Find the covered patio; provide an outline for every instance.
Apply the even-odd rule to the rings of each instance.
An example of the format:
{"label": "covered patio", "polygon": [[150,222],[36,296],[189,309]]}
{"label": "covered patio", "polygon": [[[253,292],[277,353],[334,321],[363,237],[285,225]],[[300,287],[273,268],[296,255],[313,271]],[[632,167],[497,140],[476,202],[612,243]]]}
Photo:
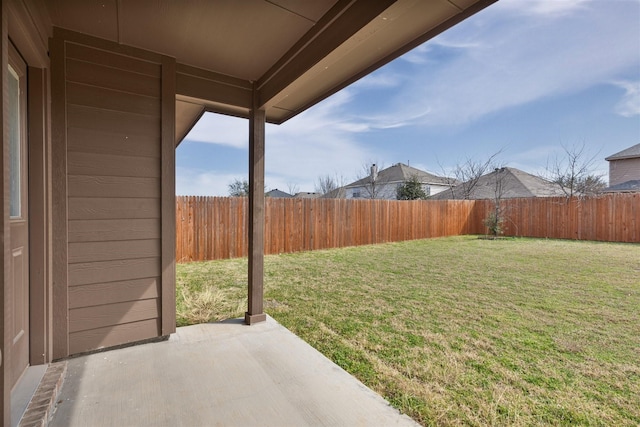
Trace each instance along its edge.
{"label": "covered patio", "polygon": [[67,375],[49,425],[62,427],[110,425],[117,426],[386,426],[418,426],[413,420],[394,409],[383,399],[268,316],[266,321],[252,327],[243,325],[242,319],[179,328],[167,341],[151,343],[74,358],[62,363],[67,363]]}
{"label": "covered patio", "polygon": [[[496,0],[292,0],[139,1],[13,0],[0,3],[3,165],[0,176],[3,205],[3,255],[0,264],[3,311],[0,322],[1,401],[0,416],[3,425],[12,425],[11,408],[30,367],[46,365],[78,355],[166,338],[169,342],[153,345],[173,348],[176,337],[175,294],[175,149],[205,111],[247,118],[249,130],[249,244],[248,305],[244,321],[248,326],[268,320],[263,305],[265,123],[282,123],[493,3]],[[170,375],[171,370],[155,364],[147,380]],[[269,351],[266,340],[263,347],[251,347],[256,361]],[[127,349],[112,354],[128,354],[137,350]]]}

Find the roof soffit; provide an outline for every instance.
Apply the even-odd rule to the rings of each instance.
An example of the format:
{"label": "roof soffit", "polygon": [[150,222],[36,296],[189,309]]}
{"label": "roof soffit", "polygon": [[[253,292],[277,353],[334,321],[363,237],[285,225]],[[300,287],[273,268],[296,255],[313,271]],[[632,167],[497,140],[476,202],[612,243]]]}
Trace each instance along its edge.
{"label": "roof soffit", "polygon": [[[317,0],[306,2],[294,0],[186,0],[138,0],[131,2],[108,0],[89,2],[82,0],[43,0],[46,4],[54,26],[176,58],[177,63],[214,74],[205,85],[205,93],[177,93],[189,97],[189,104],[199,103],[207,110],[246,117],[248,106],[242,90],[217,78],[223,76],[247,82],[257,82],[259,107],[266,109],[268,122],[279,123],[285,121],[497,0]],[[178,109],[185,107],[183,120],[189,121],[188,114],[199,109],[179,102]],[[225,89],[226,99],[220,99],[218,91],[211,91],[215,87]]]}
{"label": "roof soffit", "polygon": [[[292,80],[290,84],[277,93],[263,91],[262,100],[267,110],[267,116],[273,123],[279,123],[292,117],[392,60],[491,4],[497,0],[469,0],[453,2],[446,0],[398,0],[313,66],[299,78]],[[453,3],[461,3],[469,8],[463,9]]]}
{"label": "roof soffit", "polygon": [[248,80],[257,80],[301,37],[333,6],[336,0],[315,0],[311,2],[302,2],[290,0],[241,0],[182,0],[178,2],[169,0],[138,0],[134,1],[104,0],[97,2],[78,0],[46,0],[50,15],[55,26],[173,57],[180,63]]}

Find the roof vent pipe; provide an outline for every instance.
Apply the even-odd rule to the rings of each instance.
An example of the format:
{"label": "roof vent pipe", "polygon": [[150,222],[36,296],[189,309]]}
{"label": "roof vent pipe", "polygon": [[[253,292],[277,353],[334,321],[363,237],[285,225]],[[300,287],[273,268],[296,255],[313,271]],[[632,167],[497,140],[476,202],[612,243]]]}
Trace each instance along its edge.
{"label": "roof vent pipe", "polygon": [[378,173],[378,169],[376,165],[377,164],[372,164],[370,171],[371,172],[370,176],[372,181],[376,181],[377,179]]}

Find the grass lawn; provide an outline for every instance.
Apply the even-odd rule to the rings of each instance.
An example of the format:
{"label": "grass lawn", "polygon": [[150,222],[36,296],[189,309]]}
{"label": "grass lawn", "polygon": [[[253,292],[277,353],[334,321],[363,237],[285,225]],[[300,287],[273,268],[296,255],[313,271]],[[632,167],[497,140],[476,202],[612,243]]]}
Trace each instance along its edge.
{"label": "grass lawn", "polygon": [[[489,241],[467,236],[271,256],[265,257],[265,311],[306,341],[423,425],[640,425],[640,245],[527,239]],[[243,315],[246,302],[247,259],[178,264],[178,300],[179,324]],[[212,296],[199,299],[202,289]]]}

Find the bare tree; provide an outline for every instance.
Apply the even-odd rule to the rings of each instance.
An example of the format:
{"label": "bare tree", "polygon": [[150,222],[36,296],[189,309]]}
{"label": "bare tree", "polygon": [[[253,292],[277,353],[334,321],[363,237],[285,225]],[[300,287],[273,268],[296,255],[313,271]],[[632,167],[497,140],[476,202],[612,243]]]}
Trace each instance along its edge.
{"label": "bare tree", "polygon": [[338,188],[338,184],[335,178],[328,174],[318,177],[315,186],[315,192],[325,195]]}
{"label": "bare tree", "polygon": [[362,165],[362,169],[358,175],[358,179],[363,181],[362,186],[364,193],[364,198],[373,199],[380,198],[381,194],[384,189],[387,180],[379,176],[379,171],[384,169],[384,164],[366,163]]}
{"label": "bare tree", "polygon": [[458,162],[451,173],[446,173],[442,167],[445,177],[448,186],[454,199],[470,199],[471,196],[481,177],[490,171],[500,167],[497,162],[497,157],[504,151],[501,149],[496,152],[484,160],[476,159],[467,156],[463,162]]}
{"label": "bare tree", "polygon": [[288,182],[287,184],[288,190],[288,194],[293,195],[297,194],[300,191],[299,188],[298,184],[292,182]]}
{"label": "bare tree", "polygon": [[484,220],[484,224],[489,230],[494,237],[496,237],[504,232],[504,224],[507,220],[507,216],[506,207],[503,201],[506,191],[508,190],[509,182],[506,178],[508,172],[506,168],[502,166],[495,168],[493,173],[490,175],[493,192],[492,202],[493,204],[493,209]]}
{"label": "bare tree", "polygon": [[545,173],[542,177],[559,185],[563,192],[567,198],[590,196],[596,194],[606,186],[602,175],[599,175],[594,172],[595,166],[599,153],[589,156],[585,148],[585,142],[578,145],[574,145],[570,146],[562,145],[563,154],[547,161],[547,165]]}

